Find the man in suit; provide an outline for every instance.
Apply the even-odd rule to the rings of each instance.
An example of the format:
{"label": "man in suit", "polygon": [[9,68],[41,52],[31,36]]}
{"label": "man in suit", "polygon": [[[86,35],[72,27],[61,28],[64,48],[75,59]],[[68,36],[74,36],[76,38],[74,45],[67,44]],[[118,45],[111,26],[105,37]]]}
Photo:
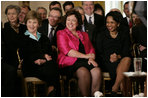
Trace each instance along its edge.
{"label": "man in suit", "polygon": [[47,9],[43,7],[38,7],[36,10],[37,13],[41,16],[41,20],[45,20],[47,17]]}
{"label": "man in suit", "polygon": [[24,24],[25,24],[25,18],[27,14],[31,9],[29,6],[21,6],[20,9],[21,7],[21,12],[19,14],[19,23]]}
{"label": "man in suit", "polygon": [[68,11],[74,8],[74,5],[72,1],[66,1],[65,3],[64,1],[63,8],[66,15],[67,12]]}
{"label": "man in suit", "polygon": [[130,19],[129,4],[129,2],[125,2],[124,7],[124,12],[126,16],[126,18],[125,16],[123,20],[125,25],[130,27],[129,28],[133,27],[132,26],[132,23]]}
{"label": "man in suit", "polygon": [[[62,13],[61,9],[57,8],[52,8],[49,13],[48,18],[48,19],[43,20],[42,25],[38,30],[39,32],[46,35],[46,37],[47,35],[51,43],[53,51],[57,50],[56,46],[57,48],[56,37],[56,32],[59,30],[64,29],[64,26],[60,24],[60,20],[62,15]],[[56,54],[52,54],[55,56],[56,56]],[[56,57],[55,58],[56,60]]]}
{"label": "man in suit", "polygon": [[96,26],[94,24],[84,23],[85,15],[83,8],[78,6],[78,7],[73,8],[80,13],[82,17],[82,22],[83,22],[82,26],[82,30],[83,32],[87,32],[89,36],[89,38],[93,45],[95,44],[94,41],[94,34],[95,28]]}
{"label": "man in suit", "polygon": [[96,26],[98,29],[102,27],[103,25],[104,27],[104,17],[95,13],[94,12],[94,2],[92,1],[82,1],[82,6],[84,10],[85,14],[85,18],[84,23],[88,23],[96,25]]}
{"label": "man in suit", "polygon": [[51,9],[56,7],[61,9],[61,5],[60,2],[56,1],[52,1],[49,5],[49,10],[51,10]]}

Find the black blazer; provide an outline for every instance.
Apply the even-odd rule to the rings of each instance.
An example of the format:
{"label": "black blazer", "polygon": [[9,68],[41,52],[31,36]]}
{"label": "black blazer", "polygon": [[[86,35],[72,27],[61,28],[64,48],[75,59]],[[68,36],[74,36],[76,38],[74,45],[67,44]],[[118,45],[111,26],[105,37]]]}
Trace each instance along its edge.
{"label": "black blazer", "polygon": [[2,36],[2,41],[5,45],[5,50],[6,48],[5,53],[6,54],[2,56],[5,56],[3,57],[4,61],[8,64],[13,65],[17,67],[18,65],[17,50],[17,48],[19,48],[21,44],[20,41],[21,37],[20,39],[20,35],[22,35],[26,30],[27,29],[25,25],[20,24],[19,29],[19,34],[17,34],[15,30],[11,27],[9,22],[8,22],[4,24],[4,29],[2,29],[2,34],[1,32]]}
{"label": "black blazer", "polygon": [[94,35],[95,28],[96,26],[92,24],[86,23],[84,24],[85,32],[87,32],[88,33],[90,41],[93,43],[94,43],[94,39],[95,33]]}
{"label": "black blazer", "polygon": [[[41,27],[38,28],[38,31],[43,34],[47,36],[48,36],[48,26],[49,22],[47,18],[46,20],[43,20]],[[52,43],[51,44],[55,46],[57,46],[56,39],[57,41],[56,37],[56,34],[58,30],[60,30],[64,29],[64,26],[63,25],[59,23],[57,28],[56,28],[55,32]]]}
{"label": "black blazer", "polygon": [[129,25],[126,17],[124,17],[122,21],[122,22],[124,25],[129,27]]}
{"label": "black blazer", "polygon": [[[104,16],[99,15],[95,13],[94,14],[94,23],[96,26],[97,28],[98,26],[98,29],[105,25],[105,20]],[[85,16],[84,23],[88,23],[86,18]]]}
{"label": "black blazer", "polygon": [[22,55],[23,61],[23,65],[22,67],[23,73],[25,76],[28,75],[35,73],[36,71],[40,71],[38,70],[36,70],[40,67],[38,66],[34,63],[35,60],[40,59],[45,59],[44,55],[47,54],[51,56],[54,54],[52,54],[52,50],[51,46],[50,41],[47,36],[46,36],[43,34],[41,34],[41,36],[39,40],[37,41],[29,37],[29,35],[22,35],[21,38],[22,38],[21,40],[22,44],[20,50],[20,51]]}

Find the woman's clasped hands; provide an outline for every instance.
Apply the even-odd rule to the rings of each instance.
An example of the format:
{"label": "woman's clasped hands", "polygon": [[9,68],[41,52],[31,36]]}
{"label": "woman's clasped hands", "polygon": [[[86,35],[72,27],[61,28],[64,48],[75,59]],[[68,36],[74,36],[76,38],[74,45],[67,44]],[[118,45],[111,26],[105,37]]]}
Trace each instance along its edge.
{"label": "woman's clasped hands", "polygon": [[91,65],[91,64],[95,67],[99,66],[98,65],[95,60],[95,54],[91,53],[90,54],[86,54],[86,55],[88,58],[88,64]]}
{"label": "woman's clasped hands", "polygon": [[[38,59],[34,61],[35,64],[40,65],[44,64],[46,61],[49,61],[52,60],[52,57],[47,54],[44,55],[45,59]],[[46,60],[45,60],[46,59]]]}

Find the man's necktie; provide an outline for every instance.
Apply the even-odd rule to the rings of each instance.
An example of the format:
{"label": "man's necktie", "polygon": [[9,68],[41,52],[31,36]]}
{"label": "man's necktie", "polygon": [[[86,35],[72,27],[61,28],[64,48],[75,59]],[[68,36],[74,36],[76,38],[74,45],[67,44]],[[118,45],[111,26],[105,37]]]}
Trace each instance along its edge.
{"label": "man's necktie", "polygon": [[93,17],[89,17],[89,23],[92,24],[91,18]]}
{"label": "man's necktie", "polygon": [[49,37],[50,41],[51,42],[52,42],[53,34],[52,33],[54,29],[52,26],[50,33],[48,37]]}
{"label": "man's necktie", "polygon": [[132,26],[132,21],[130,19],[129,23],[129,27],[130,29],[133,25]]}

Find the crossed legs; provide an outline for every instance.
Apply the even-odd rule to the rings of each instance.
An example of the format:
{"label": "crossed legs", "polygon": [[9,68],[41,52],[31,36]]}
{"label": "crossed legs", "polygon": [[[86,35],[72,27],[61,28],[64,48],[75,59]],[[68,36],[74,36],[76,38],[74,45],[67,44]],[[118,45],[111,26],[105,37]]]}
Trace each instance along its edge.
{"label": "crossed legs", "polygon": [[[118,65],[118,66],[116,70],[116,76],[117,74],[115,82],[112,88],[112,91],[117,92],[119,87],[122,82],[123,78],[124,80],[123,72],[124,72],[128,71],[131,63],[131,59],[128,57],[124,57],[120,62]],[[121,89],[122,89],[122,88],[121,87]]]}

